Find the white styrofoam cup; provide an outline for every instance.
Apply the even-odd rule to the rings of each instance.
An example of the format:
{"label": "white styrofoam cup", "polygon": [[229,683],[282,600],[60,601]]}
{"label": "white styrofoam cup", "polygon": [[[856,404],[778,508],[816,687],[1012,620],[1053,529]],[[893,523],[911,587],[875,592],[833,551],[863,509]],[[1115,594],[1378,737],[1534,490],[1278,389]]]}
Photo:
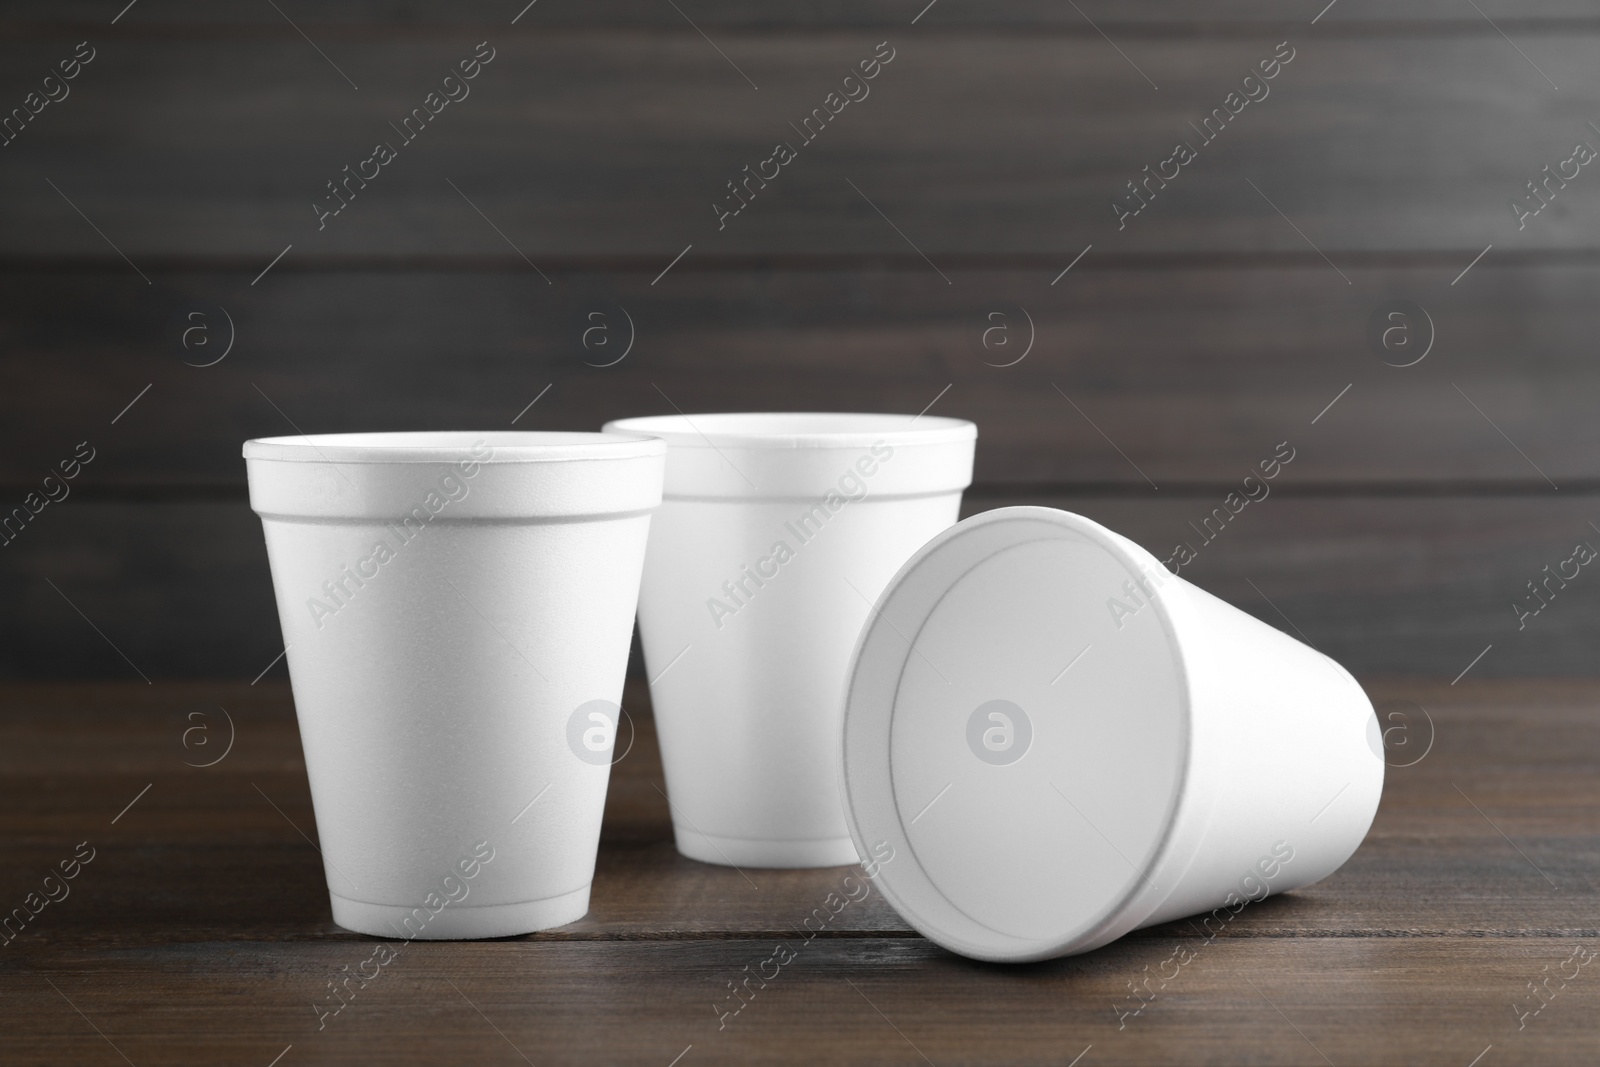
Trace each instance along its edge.
{"label": "white styrofoam cup", "polygon": [[840,686],[853,642],[883,586],[916,548],[957,519],[962,490],[970,483],[976,427],[969,422],[923,415],[748,413],[642,417],[611,422],[605,428],[661,436],[668,444],[664,501],[652,525],[639,606],[639,620],[678,850],[697,861],[746,867],[815,867],[857,863],[837,785]]}
{"label": "white styrofoam cup", "polygon": [[1155,555],[1089,519],[1043,507],[1008,507],[973,516],[931,540],[892,579],[854,649],[845,696],[842,782],[857,845],[888,841],[896,857],[876,878],[886,898],[918,931],[955,952],[984,960],[1025,961],[1089,951],[1138,928],[1212,910],[1222,923],[1253,900],[1318,881],[1335,870],[1358,848],[1374,817],[1385,776],[1381,730],[1361,685],[1335,661],[1165,570]]}
{"label": "white styrofoam cup", "polygon": [[375,433],[266,438],[244,444],[252,506],[262,520],[335,922],[351,930],[383,937],[470,938],[514,935],[572,922],[586,913],[650,515],[660,500],[665,446],[634,434],[483,432],[479,433]]}

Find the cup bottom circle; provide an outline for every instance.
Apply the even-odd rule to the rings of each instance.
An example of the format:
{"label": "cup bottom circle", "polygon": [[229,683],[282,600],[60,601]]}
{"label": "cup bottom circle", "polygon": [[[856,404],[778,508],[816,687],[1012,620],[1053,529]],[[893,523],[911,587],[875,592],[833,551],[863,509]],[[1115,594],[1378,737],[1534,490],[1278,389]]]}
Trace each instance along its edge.
{"label": "cup bottom circle", "polygon": [[422,940],[481,939],[522,935],[565,925],[584,917],[589,908],[590,884],[577,890],[537,900],[495,905],[448,905],[430,917],[426,908],[381,904],[353,900],[330,893],[334,922],[347,930],[385,939]]}
{"label": "cup bottom circle", "polygon": [[851,837],[820,839],[752,839],[708,835],[674,825],[677,850],[683,855],[700,862],[723,866],[761,868],[820,868],[855,865],[861,861]]}

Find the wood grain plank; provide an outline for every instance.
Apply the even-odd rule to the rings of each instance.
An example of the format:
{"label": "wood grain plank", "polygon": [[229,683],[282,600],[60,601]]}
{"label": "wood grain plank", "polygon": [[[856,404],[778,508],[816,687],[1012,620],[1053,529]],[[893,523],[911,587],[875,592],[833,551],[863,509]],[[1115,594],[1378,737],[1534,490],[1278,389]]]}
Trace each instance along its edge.
{"label": "wood grain plank", "polygon": [[[660,772],[640,692],[632,692],[640,739],[616,768],[592,916],[566,930],[495,942],[412,944],[334,1015],[327,987],[369,956],[373,943],[328,923],[319,860],[288,821],[312,825],[286,688],[281,684],[0,686],[0,891],[8,900],[31,888],[40,863],[88,836],[100,852],[72,890],[0,955],[0,993],[11,1010],[0,1043],[6,1063],[109,1062],[301,1062],[619,1062],[1063,1063],[1092,1052],[1086,1063],[1467,1063],[1491,1050],[1504,1062],[1586,1063],[1600,1046],[1593,1021],[1600,989],[1582,969],[1533,1016],[1529,987],[1595,942],[1597,749],[1592,724],[1600,687],[1584,682],[1371,682],[1381,708],[1404,699],[1429,708],[1437,736],[1421,762],[1392,769],[1373,835],[1347,866],[1319,885],[1253,906],[1213,939],[1181,922],[1139,933],[1085,956],[1011,968],[971,963],[911,935],[875,895],[809,942],[790,931],[845,871],[755,872],[763,887],[753,892],[734,872],[678,859],[666,851],[664,811],[636,789]],[[225,759],[205,771],[181,766],[185,707],[227,702],[235,710],[239,742]],[[248,782],[265,783],[289,819],[239,793]],[[1560,879],[1554,890],[1529,873],[1518,848]],[[112,813],[151,778],[151,792],[113,826]],[[1494,824],[1452,795],[1465,782]],[[753,970],[759,975],[737,1000],[729,990]]]}
{"label": "wood grain plank", "polygon": [[[8,849],[11,871],[0,885],[15,908],[80,840],[95,844],[96,859],[59,908],[53,904],[5,950],[14,955],[49,953],[65,945],[152,947],[182,943],[314,943],[364,940],[332,924],[323,869],[315,853],[252,790],[173,791],[171,781],[157,781],[165,799],[153,793],[140,802],[166,813],[145,817],[138,845],[106,844],[110,832],[49,819],[30,825],[29,837],[49,838]],[[1440,809],[1453,797],[1462,831],[1396,836],[1379,827],[1337,877],[1251,906],[1226,926],[1226,938],[1442,937],[1497,938],[1594,936],[1600,862],[1591,827],[1572,833],[1530,831],[1539,813],[1521,810],[1477,789],[1473,797],[1510,836],[1514,847],[1446,785]],[[646,844],[616,840],[608,831],[602,842],[589,914],[583,920],[527,938],[538,943],[790,939],[819,908],[828,921],[818,939],[919,938],[877,893],[829,917],[828,900],[861,893],[861,873],[850,868],[803,872],[746,870],[756,889],[733,869],[706,866],[679,856],[668,840]],[[1129,939],[1161,942],[1194,937],[1202,915],[1128,934]],[[315,825],[308,802],[284,803],[284,789],[264,780],[261,787],[310,835]],[[123,805],[144,785],[119,776]],[[221,804],[216,818],[196,819],[194,804]],[[261,897],[261,884],[278,888],[270,900]]]}
{"label": "wood grain plank", "polygon": [[[1357,672],[1454,677],[1471,665],[1472,675],[1589,674],[1600,631],[1600,602],[1581,576],[1525,620],[1513,605],[1536,606],[1526,585],[1570,557],[1577,542],[1600,543],[1589,524],[1600,510],[1593,495],[1446,497],[1298,497],[1276,494],[1250,505],[1206,542],[1196,530],[1225,497],[1164,492],[1150,497],[1011,493],[967,498],[965,512],[1023,503],[1062,507],[1090,516],[1168,558],[1182,542],[1197,554],[1181,574],[1286,632],[1297,633]],[[139,679],[135,669],[153,678],[222,677],[248,681],[269,666],[282,648],[259,524],[244,501],[159,504],[71,499],[50,507],[0,555],[0,592],[15,609],[0,620],[0,670],[8,677]]]}
{"label": "wood grain plank", "polygon": [[[802,5],[731,0],[697,0],[683,10],[704,27],[783,28],[860,26],[905,27],[914,21],[927,33],[950,27],[1004,27],[1094,33],[1085,16],[1101,27],[1127,32],[1203,28],[1211,32],[1234,27],[1305,26],[1314,20],[1328,32],[1348,32],[1352,26],[1457,28],[1493,33],[1483,14],[1508,31],[1557,22],[1592,22],[1594,9],[1578,0],[1483,0],[1481,14],[1449,0],[1342,0],[1324,15],[1327,1],[1290,6],[1273,0],[1212,0],[1202,7],[1151,0],[1082,0],[1081,13],[1049,0],[997,0],[981,5],[929,5],[927,0],[826,0]],[[685,17],[649,0],[589,0],[581,5],[544,1],[535,7],[524,0],[463,0],[447,6],[404,0],[326,0],[321,4],[285,7],[297,24],[347,32],[357,27],[369,33],[390,28],[424,30],[442,26],[479,25],[503,28],[520,14],[517,24],[531,33],[567,26],[682,28]],[[198,26],[284,27],[280,14],[250,6],[206,4],[203,0],[170,0],[123,14],[116,24],[123,33],[158,31],[176,33]],[[21,29],[69,22],[104,31],[116,12],[90,0],[64,0],[45,9],[15,0],[0,4],[0,22]]]}
{"label": "wood grain plank", "polygon": [[1118,1016],[1136,1002],[1128,987],[1172,957],[1173,943],[1120,942],[1093,955],[1024,968],[974,966],[919,940],[815,941],[718,1031],[732,982],[774,955],[773,942],[414,944],[319,1033],[314,1004],[330,997],[325,984],[368,957],[368,944],[279,945],[218,943],[141,949],[67,949],[47,961],[26,958],[0,976],[15,1021],[0,1039],[8,1063],[117,1062],[107,1040],[136,1063],[266,1062],[289,1046],[302,1062],[405,1064],[430,1062],[643,1063],[811,1063],[1064,1064],[1094,1046],[1088,1064],[1321,1064],[1466,1064],[1489,1045],[1524,1062],[1579,1064],[1593,1060],[1598,988],[1586,972],[1519,1033],[1514,1006],[1529,980],[1569,959],[1574,938],[1393,938],[1217,939],[1119,1031]]}
{"label": "wood grain plank", "polygon": [[[330,922],[322,864],[302,833],[315,839],[315,823],[288,692],[284,685],[165,684],[152,688],[125,685],[8,685],[2,691],[0,831],[7,844],[0,899],[21,898],[79,840],[90,840],[98,853],[69,898],[49,907],[8,952],[47,952],[66,944],[149,948],[176,943],[364,941]],[[1409,747],[1392,737],[1384,799],[1366,843],[1336,875],[1316,885],[1254,905],[1226,927],[1226,938],[1591,936],[1600,883],[1600,816],[1595,801],[1600,752],[1593,741],[1596,683],[1425,683],[1376,679],[1367,684],[1386,726],[1410,732]],[[845,882],[854,869],[744,871],[687,861],[673,849],[655,731],[643,685],[634,681],[626,699],[638,736],[613,771],[590,915],[575,924],[532,937],[533,942],[786,937]],[[870,894],[833,915],[819,937],[915,936],[877,894]],[[1130,936],[1155,941],[1196,936],[1190,923],[1180,920]],[[225,706],[235,727],[235,745],[211,768],[188,766],[220,757],[226,736]],[[151,788],[115,825],[110,822],[148,784]],[[209,732],[214,752],[197,743],[196,725]]]}
{"label": "wood grain plank", "polygon": [[[785,32],[723,30],[722,57],[698,33],[585,30],[504,38],[465,100],[448,108],[322,231],[312,205],[346,164],[355,167],[482,37],[469,27],[419,40],[340,40],[327,62],[302,40],[107,41],[66,100],[46,108],[7,149],[0,193],[27,224],[0,231],[0,255],[110,257],[106,243],[49,183],[54,182],[128,257],[250,255],[262,266],[291,242],[298,261],[336,255],[502,252],[503,242],[461,193],[530,257],[647,255],[663,267],[689,243],[697,255],[900,254],[908,249],[895,227],[930,257],[990,253],[1073,255],[1087,243],[1125,252],[1309,252],[1307,239],[1335,261],[1353,252],[1427,250],[1468,260],[1491,241],[1505,250],[1594,249],[1600,202],[1581,175],[1520,231],[1508,200],[1592,133],[1581,116],[1600,111],[1600,86],[1587,61],[1597,33],[1565,28],[1525,32],[1515,47],[1499,34],[1320,38],[1308,24],[1266,99],[1246,107],[1211,145],[1191,130],[1280,39],[1146,39],[1131,63],[1097,34],[1058,38],[995,30],[918,37],[908,25],[866,99],[847,108],[723,229],[713,208],[746,164],[755,168],[876,44],[888,30],[842,30],[798,37]],[[1110,201],[1183,139],[1196,142],[1197,159],[1120,231]],[[77,40],[67,37],[0,43],[0,66],[17,101]]]}
{"label": "wood grain plank", "polygon": [[[84,492],[152,486],[243,486],[242,441],[255,435],[405,428],[594,429],[612,417],[674,410],[921,410],[950,386],[934,410],[978,422],[977,484],[1172,490],[1233,483],[1287,439],[1298,453],[1283,485],[1529,487],[1600,485],[1600,424],[1588,416],[1600,379],[1587,342],[1600,328],[1600,264],[1480,264],[1454,287],[1452,270],[1414,266],[1351,271],[1350,287],[1324,266],[1106,267],[1086,256],[1057,286],[1050,271],[959,271],[946,287],[930,271],[754,269],[674,274],[652,287],[652,272],[557,273],[549,286],[531,271],[279,271],[252,288],[249,273],[159,273],[152,288],[126,272],[0,273],[0,345],[13,355],[0,366],[0,485],[9,485],[8,507],[86,438],[99,452],[78,483]],[[1390,366],[1411,357],[1370,346],[1369,322],[1396,298],[1421,304],[1436,340],[1416,366]],[[1429,329],[1420,319],[1406,326],[1419,355]],[[150,392],[112,426],[111,422],[149,384]]]}

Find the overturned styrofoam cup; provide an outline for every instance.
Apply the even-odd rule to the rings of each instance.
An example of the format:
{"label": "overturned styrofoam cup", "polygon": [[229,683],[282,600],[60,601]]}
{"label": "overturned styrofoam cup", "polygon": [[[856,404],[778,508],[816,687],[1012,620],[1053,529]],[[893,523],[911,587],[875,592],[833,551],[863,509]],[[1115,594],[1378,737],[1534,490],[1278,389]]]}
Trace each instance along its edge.
{"label": "overturned styrofoam cup", "polygon": [[660,501],[665,448],[658,440],[629,435],[582,433],[451,432],[318,435],[257,439],[244,444],[252,506],[262,519],[335,923],[352,930],[382,937],[471,938],[515,935],[575,921],[587,911],[635,605],[651,514]]}
{"label": "overturned styrofoam cup", "polygon": [[609,423],[607,429],[658,435],[668,442],[664,502],[652,525],[639,607],[639,621],[678,851],[699,861],[743,867],[815,867],[853,864],[859,859],[844,818],[837,773],[840,692],[851,647],[878,594],[903,562],[930,537],[956,522],[962,490],[970,483],[976,428],[971,422],[923,415],[752,413],[631,418]]}
{"label": "overturned styrofoam cup", "polygon": [[1250,901],[1317,881],[1335,871],[1361,843],[1376,812],[1384,776],[1381,736],[1372,706],[1358,683],[1333,660],[1178,577],[1141,547],[1087,518],[1044,507],[1009,507],[971,517],[933,539],[890,582],[855,647],[845,697],[842,777],[852,832],[858,845],[888,841],[897,857],[876,879],[887,900],[920,932],[954,952],[991,961],[1027,961],[1088,951],[1142,927],[1212,910],[1205,923],[1225,922]]}

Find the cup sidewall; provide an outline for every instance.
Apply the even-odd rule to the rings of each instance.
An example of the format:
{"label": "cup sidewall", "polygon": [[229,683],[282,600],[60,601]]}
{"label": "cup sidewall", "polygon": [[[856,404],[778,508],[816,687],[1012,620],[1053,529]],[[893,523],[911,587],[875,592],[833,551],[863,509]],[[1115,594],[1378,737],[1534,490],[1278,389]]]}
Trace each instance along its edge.
{"label": "cup sidewall", "polygon": [[[666,501],[654,519],[640,602],[640,628],[648,670],[654,678],[652,697],[669,791],[684,820],[702,834],[757,840],[849,839],[837,778],[840,691],[853,644],[883,589],[906,558],[958,518],[960,493],[863,501],[835,514],[805,542],[795,524],[805,505],[786,501]],[[780,543],[793,551],[788,563],[776,563]],[[759,587],[749,574],[771,573]],[[731,596],[723,584],[741,581]]]}
{"label": "cup sidewall", "polygon": [[1373,711],[1367,696],[1348,671],[1327,656],[1179,577],[1163,597],[1188,683],[1192,742],[1184,794],[1173,826],[1171,847],[1152,871],[1153,880],[1176,888],[1134,925],[1144,926],[1218,909],[1230,917],[1242,902],[1310,884],[1336,871],[1360,845],[1375,815],[1384,779],[1383,756],[1368,743]]}
{"label": "cup sidewall", "polygon": [[[495,859],[479,866],[457,908],[524,903],[581,891],[591,882],[610,765],[581,760],[569,743],[569,719],[580,706],[598,699],[619,706],[650,519],[649,510],[586,517],[563,514],[558,492],[552,519],[529,514],[528,500],[550,495],[551,464],[529,473],[538,483],[524,493],[519,518],[459,517],[447,508],[425,525],[401,525],[391,476],[414,488],[417,464],[341,464],[353,499],[384,500],[379,516],[350,518],[264,514],[262,518],[329,888],[333,895],[367,903],[413,907],[423,903],[478,845],[487,842]],[[611,462],[636,467],[618,474],[631,506],[659,491],[662,463],[660,456]],[[329,472],[323,464],[276,463],[272,475],[279,483],[303,470],[312,513],[325,507]],[[496,476],[514,490],[516,464],[504,464]],[[387,545],[387,557],[376,563],[378,544]]]}
{"label": "cup sidewall", "polygon": [[840,695],[853,644],[884,587],[909,557],[958,518],[962,491],[971,479],[973,441],[904,446],[890,433],[867,447],[716,450],[669,446],[667,494],[652,526],[639,607],[639,622],[674,818],[711,837],[767,842],[835,842],[848,854],[850,835],[838,782]]}

